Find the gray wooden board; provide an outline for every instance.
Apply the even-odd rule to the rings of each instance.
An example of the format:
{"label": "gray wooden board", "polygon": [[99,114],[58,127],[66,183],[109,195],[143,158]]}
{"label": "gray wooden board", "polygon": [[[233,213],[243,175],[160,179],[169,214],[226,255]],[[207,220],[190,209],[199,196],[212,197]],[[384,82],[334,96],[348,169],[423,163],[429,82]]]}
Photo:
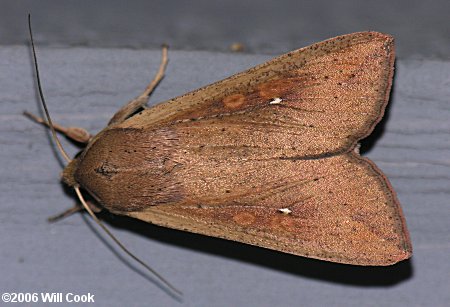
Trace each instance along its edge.
{"label": "gray wooden board", "polygon": [[[375,305],[394,306],[443,306],[450,301],[449,281],[450,275],[450,174],[450,63],[436,60],[402,60],[397,63],[395,85],[388,115],[369,142],[362,142],[365,153],[387,174],[398,194],[410,229],[414,250],[413,259],[389,268],[364,268],[333,264],[283,254],[245,245],[162,228],[124,218],[103,214],[102,219],[126,245],[184,292],[183,306],[302,306],[324,305],[347,306]],[[23,110],[38,112],[38,103],[29,49],[23,47],[0,47],[0,54],[0,145],[1,164],[0,181],[0,291],[5,292],[55,292],[84,294],[89,292],[95,295],[95,306],[181,306],[178,302],[161,290],[141,268],[121,253],[89,219],[76,215],[53,224],[47,223],[46,218],[71,206],[77,200],[59,182],[61,165],[47,131],[20,115]],[[118,108],[141,91],[157,69],[160,57],[160,51],[116,49],[42,49],[38,52],[44,89],[53,119],[63,124],[83,126],[93,133],[99,131]],[[222,78],[267,60],[268,56],[172,51],[167,76],[152,97],[153,102],[162,101]],[[63,144],[72,156],[79,149],[63,138]]]}
{"label": "gray wooden board", "polygon": [[336,1],[324,0],[305,1],[291,0],[232,0],[222,1],[200,0],[183,1],[175,0],[135,0],[131,1],[115,0],[67,0],[63,1],[47,0],[2,0],[0,14],[0,44],[21,44],[28,41],[26,18],[27,13],[32,13],[34,29],[36,40],[42,44],[68,46],[158,48],[163,41],[178,49],[229,50],[231,44],[235,42],[243,43],[246,52],[278,53],[342,34],[368,30],[373,30],[389,33],[396,37],[398,54],[402,57],[414,55],[436,56],[449,58],[450,42],[449,38],[448,15],[450,11],[450,1],[446,0],[425,1],[421,0],[379,0],[375,1],[345,0]]}

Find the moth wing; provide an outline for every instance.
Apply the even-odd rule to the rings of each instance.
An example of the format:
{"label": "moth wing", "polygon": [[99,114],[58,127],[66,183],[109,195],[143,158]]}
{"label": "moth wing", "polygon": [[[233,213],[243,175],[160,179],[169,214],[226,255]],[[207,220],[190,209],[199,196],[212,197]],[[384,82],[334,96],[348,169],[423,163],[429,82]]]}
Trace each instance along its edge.
{"label": "moth wing", "polygon": [[[141,220],[163,226],[231,240],[303,256],[336,262],[360,265],[389,265],[411,257],[411,245],[398,201],[387,180],[373,163],[352,153],[342,155],[321,159],[299,160],[272,160],[232,163],[216,166],[217,177],[212,179],[204,178],[201,170],[189,170],[193,173],[190,178],[202,178],[204,187],[185,187],[198,192],[189,192],[184,202],[157,206],[150,206],[139,212],[124,213]],[[207,189],[212,189],[211,193],[201,193]],[[201,185],[198,181],[191,185]]]}
{"label": "moth wing", "polygon": [[[373,32],[362,32],[334,38],[287,54],[242,73],[148,109],[112,129],[135,128],[161,137],[169,145],[162,168],[170,180],[169,187],[176,191],[177,201],[145,206],[137,211],[117,212],[159,225],[237,241],[313,258],[360,265],[389,265],[411,256],[411,245],[398,201],[388,181],[373,163],[351,152],[357,141],[370,133],[382,116],[388,99],[393,71],[394,53],[392,36]],[[151,193],[147,193],[144,186],[141,197],[151,202]]]}
{"label": "moth wing", "polygon": [[[175,124],[179,127],[198,131],[197,137],[201,139],[208,135],[212,137],[221,137],[223,128],[231,129],[249,142],[250,147],[261,140],[270,145],[280,147],[287,156],[320,156],[347,151],[360,139],[369,134],[382,116],[388,99],[393,72],[394,54],[393,37],[375,32],[362,32],[337,37],[288,53],[256,67],[200,89],[148,109],[124,122],[120,127],[149,128]],[[222,141],[224,146],[232,146],[234,140]],[[217,139],[210,143],[221,143]]]}

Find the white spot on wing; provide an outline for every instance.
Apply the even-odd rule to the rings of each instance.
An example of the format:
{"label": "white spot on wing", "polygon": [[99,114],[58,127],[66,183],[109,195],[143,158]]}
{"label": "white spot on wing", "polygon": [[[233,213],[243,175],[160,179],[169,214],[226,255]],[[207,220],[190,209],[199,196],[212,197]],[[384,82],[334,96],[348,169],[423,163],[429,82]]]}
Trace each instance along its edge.
{"label": "white spot on wing", "polygon": [[270,100],[269,104],[280,104],[282,101],[282,99],[278,97],[276,98],[274,98],[271,102]]}
{"label": "white spot on wing", "polygon": [[354,149],[354,151],[358,156],[360,153],[361,144],[359,143],[357,143]]}
{"label": "white spot on wing", "polygon": [[288,208],[280,208],[282,209],[278,209],[278,211],[284,214],[290,214],[292,211]]}

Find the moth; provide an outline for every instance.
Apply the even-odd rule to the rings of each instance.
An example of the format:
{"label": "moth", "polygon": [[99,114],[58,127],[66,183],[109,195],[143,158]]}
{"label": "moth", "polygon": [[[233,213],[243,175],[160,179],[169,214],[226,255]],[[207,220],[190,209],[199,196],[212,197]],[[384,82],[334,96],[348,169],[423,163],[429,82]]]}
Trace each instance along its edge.
{"label": "moth", "polygon": [[358,141],[369,135],[382,117],[387,104],[392,82],[395,56],[393,37],[375,32],[361,32],[336,37],[286,54],[223,80],[151,107],[146,106],[150,93],[162,77],[167,60],[166,52],[157,78],[150,84],[144,93],[128,103],[114,115],[107,126],[93,137],[80,130],[55,126],[61,131],[84,142],[87,146],[64,168],[62,180],[71,187],[80,187],[94,198],[99,206],[114,214],[123,215],[161,226],[245,243],[290,254],[346,264],[369,266],[390,265],[409,258],[412,253],[412,246],[399,202],[389,180],[372,161],[358,155]]}

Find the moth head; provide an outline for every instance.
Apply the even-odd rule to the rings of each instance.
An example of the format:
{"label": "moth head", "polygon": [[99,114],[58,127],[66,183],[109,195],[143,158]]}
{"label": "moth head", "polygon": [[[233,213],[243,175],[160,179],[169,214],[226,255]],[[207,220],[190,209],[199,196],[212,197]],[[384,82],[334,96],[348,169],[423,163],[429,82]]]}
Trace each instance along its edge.
{"label": "moth head", "polygon": [[62,173],[62,179],[64,183],[71,187],[74,187],[78,185],[75,179],[75,172],[78,166],[79,162],[79,158],[74,158],[67,164]]}

